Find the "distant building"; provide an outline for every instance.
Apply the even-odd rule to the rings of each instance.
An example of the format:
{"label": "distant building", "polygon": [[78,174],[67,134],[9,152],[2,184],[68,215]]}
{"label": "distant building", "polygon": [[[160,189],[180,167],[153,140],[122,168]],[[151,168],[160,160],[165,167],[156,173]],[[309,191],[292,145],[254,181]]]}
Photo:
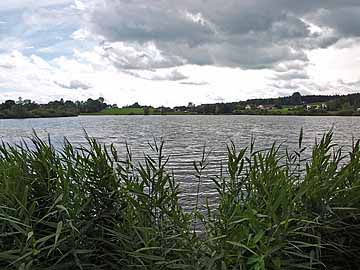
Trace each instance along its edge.
{"label": "distant building", "polygon": [[257,109],[262,110],[272,110],[274,107],[274,105],[259,105],[258,104]]}
{"label": "distant building", "polygon": [[326,104],[324,103],[320,104],[310,106],[312,105],[305,105],[304,108],[305,110],[309,111],[313,109],[314,110],[327,110],[328,108]]}
{"label": "distant building", "polygon": [[174,106],[174,111],[177,112],[187,112],[187,108],[189,107],[183,106],[176,106],[175,108]]}
{"label": "distant building", "polygon": [[251,108],[252,110],[251,105],[246,105],[245,108],[245,110],[251,110]]}

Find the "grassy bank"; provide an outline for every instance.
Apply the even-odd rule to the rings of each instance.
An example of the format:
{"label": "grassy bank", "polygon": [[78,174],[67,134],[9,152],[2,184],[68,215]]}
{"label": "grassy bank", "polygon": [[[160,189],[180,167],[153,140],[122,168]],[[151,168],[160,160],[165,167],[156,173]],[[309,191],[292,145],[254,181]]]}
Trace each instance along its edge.
{"label": "grassy bank", "polygon": [[[34,137],[31,143],[16,146],[0,144],[0,269],[199,269],[356,269],[360,263],[360,150],[359,143],[354,144],[352,152],[344,154],[333,145],[331,131],[313,146],[311,160],[303,160],[302,134],[299,140],[299,149],[293,153],[281,154],[276,144],[270,149],[255,152],[253,143],[247,149],[238,149],[231,143],[228,147],[228,160],[213,182],[219,198],[217,208],[208,208],[206,214],[198,211],[200,199],[192,213],[184,212],[178,200],[179,190],[172,173],[166,170],[167,158],[162,154],[163,143],[155,143],[150,146],[156,157],[145,156],[141,164],[133,161],[130,149],[122,160],[113,146],[102,146],[90,137],[85,147],[76,147],[65,141],[62,151],[56,151],[50,142]],[[207,165],[206,153],[194,165],[194,184],[199,185],[204,181],[202,172]],[[194,230],[194,223],[201,224],[202,232],[197,234]]]}
{"label": "grassy bank", "polygon": [[96,113],[91,113],[90,116],[91,114],[96,115],[144,115],[144,109],[142,108],[108,108]]}

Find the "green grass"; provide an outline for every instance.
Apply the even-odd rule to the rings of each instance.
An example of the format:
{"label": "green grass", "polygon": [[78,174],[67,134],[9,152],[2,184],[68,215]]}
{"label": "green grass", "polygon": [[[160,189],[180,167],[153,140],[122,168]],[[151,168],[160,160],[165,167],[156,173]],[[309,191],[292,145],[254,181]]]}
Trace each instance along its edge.
{"label": "green grass", "polygon": [[285,108],[277,109],[276,108],[269,111],[272,113],[284,114],[288,114],[289,112],[289,108]]}
{"label": "green grass", "polygon": [[[360,143],[354,143],[352,151],[346,155],[332,141],[331,131],[313,146],[311,160],[304,160],[301,132],[298,150],[284,154],[275,143],[270,149],[255,151],[254,143],[243,149],[237,149],[231,142],[228,146],[228,159],[216,177],[212,178],[218,197],[218,206],[211,208],[205,206],[207,213],[198,211],[201,200],[196,200],[196,208],[190,213],[183,210],[178,198],[180,192],[173,173],[166,170],[168,159],[163,153],[164,144],[155,142],[148,147],[154,152],[151,156],[146,155],[140,164],[132,159],[130,148],[120,156],[113,145],[103,146],[90,137],[87,145],[76,147],[65,141],[62,151],[56,151],[49,140],[45,141],[34,136],[31,142],[17,145],[0,144],[0,269],[35,269],[229,269],[257,270],[268,269],[357,269],[360,264]],[[204,179],[203,171],[208,164],[206,151],[194,164],[194,181],[199,187]],[[195,223],[201,231],[195,232]]]}
{"label": "green grass", "polygon": [[144,115],[144,109],[142,108],[109,108],[102,111],[95,113],[91,113],[91,115]]}

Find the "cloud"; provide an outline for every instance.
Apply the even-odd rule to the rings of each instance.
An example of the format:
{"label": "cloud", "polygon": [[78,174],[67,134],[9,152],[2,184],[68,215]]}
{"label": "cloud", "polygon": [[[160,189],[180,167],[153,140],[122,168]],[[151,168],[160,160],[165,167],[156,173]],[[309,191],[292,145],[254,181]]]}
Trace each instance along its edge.
{"label": "cloud", "polygon": [[181,82],[181,84],[185,85],[189,85],[202,86],[207,85],[210,83],[202,81],[200,82],[186,81],[188,82]]}
{"label": "cloud", "polygon": [[341,5],[339,1],[339,5],[333,9],[328,9],[322,8],[318,9],[311,17],[320,26],[332,28],[342,36],[348,37],[355,36],[360,36],[360,23],[358,19],[357,19],[360,15],[360,7],[359,9],[360,3],[355,1],[352,5]]}
{"label": "cloud", "polygon": [[274,66],[273,70],[277,72],[286,72],[291,71],[304,70],[308,65],[308,63],[304,61],[294,60],[296,61],[291,61],[279,63],[278,65]]}
{"label": "cloud", "polygon": [[178,81],[183,80],[189,78],[175,69],[158,69],[154,71],[147,70],[137,71],[135,71],[123,70],[123,72],[138,78],[147,80],[160,81]]}
{"label": "cloud", "polygon": [[70,89],[79,89],[86,90],[90,88],[92,88],[86,83],[82,82],[78,80],[72,80],[67,84],[65,84],[55,81],[55,85],[56,84],[63,88]]}
{"label": "cloud", "polygon": [[[271,68],[281,62],[295,60],[308,61],[305,50],[329,47],[344,37],[354,37],[360,35],[360,27],[358,18],[360,13],[360,1],[332,1],[308,0],[295,2],[282,0],[278,1],[259,0],[247,1],[230,0],[225,3],[219,0],[211,1],[198,0],[168,1],[162,0],[150,3],[144,0],[124,1],[101,0],[82,1],[89,27],[94,34],[102,36],[110,44],[121,44],[120,48],[113,48],[109,51],[109,55],[120,68],[152,68],[178,66],[182,64],[212,65],[238,67],[252,69]],[[151,61],[157,56],[151,55],[155,52],[162,56],[161,61]],[[313,32],[315,26],[319,31]],[[152,48],[149,53],[149,43]],[[135,49],[132,53],[130,48]]]}
{"label": "cloud", "polygon": [[272,79],[277,80],[298,80],[309,79],[309,76],[306,71],[302,70],[289,70],[291,71],[278,73],[274,76],[274,78]]}
{"label": "cloud", "polygon": [[113,64],[119,68],[126,69],[142,69],[163,68],[175,66],[180,65],[185,63],[178,57],[170,55],[166,55],[160,50],[159,50],[153,42],[149,41],[149,42],[143,44],[135,43],[128,44],[123,42],[107,43],[103,43],[102,47],[99,53],[101,53],[103,57],[107,59]]}

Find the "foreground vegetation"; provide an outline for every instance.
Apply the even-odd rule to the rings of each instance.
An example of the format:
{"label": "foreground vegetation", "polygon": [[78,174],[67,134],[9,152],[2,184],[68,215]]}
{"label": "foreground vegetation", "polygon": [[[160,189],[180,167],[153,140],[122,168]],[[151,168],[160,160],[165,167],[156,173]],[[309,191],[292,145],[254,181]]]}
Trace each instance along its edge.
{"label": "foreground vegetation", "polygon": [[[50,141],[44,141],[35,136],[30,143],[23,143],[17,146],[2,144],[0,148],[0,269],[199,269],[357,269],[360,264],[360,143],[354,143],[352,152],[346,155],[332,143],[332,133],[330,132],[313,146],[311,160],[304,160],[301,133],[298,151],[284,154],[277,145],[263,151],[255,151],[253,142],[248,148],[237,150],[233,143],[228,145],[228,159],[225,166],[213,180],[218,196],[218,206],[214,208],[206,207],[206,212],[198,211],[202,206],[199,199],[193,212],[185,212],[179,202],[179,188],[171,172],[166,169],[168,158],[163,155],[163,143],[150,145],[154,155],[146,155],[140,164],[132,160],[130,149],[123,160],[112,145],[107,147],[88,137],[88,145],[76,147],[65,141],[62,151],[56,151]],[[203,172],[207,165],[206,153],[194,165],[194,183],[199,186],[203,180]]]}

